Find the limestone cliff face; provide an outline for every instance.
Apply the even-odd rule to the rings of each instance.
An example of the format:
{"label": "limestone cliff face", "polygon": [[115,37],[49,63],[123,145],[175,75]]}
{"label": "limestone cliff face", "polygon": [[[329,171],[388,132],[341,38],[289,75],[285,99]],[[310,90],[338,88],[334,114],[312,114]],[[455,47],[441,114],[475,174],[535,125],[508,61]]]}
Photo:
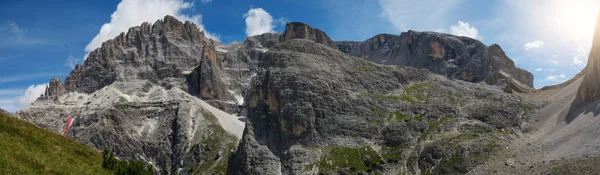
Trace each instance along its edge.
{"label": "limestone cliff face", "polygon": [[577,99],[583,102],[592,102],[596,101],[600,99],[600,14],[599,14],[596,25],[592,47],[590,54],[588,58],[588,62],[586,68],[581,72],[585,72],[585,76],[578,90]]}
{"label": "limestone cliff face", "polygon": [[31,106],[17,112],[20,118],[57,133],[62,133],[68,117],[73,117],[75,121],[67,136],[97,149],[112,148],[118,157],[141,160],[153,164],[163,174],[193,174],[197,173],[224,174],[229,156],[235,149],[244,127],[243,122],[233,115],[228,114],[213,107],[214,106],[226,111],[239,111],[237,101],[226,85],[230,82],[242,81],[222,73],[227,67],[220,63],[224,59],[218,55],[217,47],[221,44],[206,38],[193,23],[181,22],[169,15],[153,24],[147,23],[134,27],[114,38],[103,43],[101,47],[91,52],[84,64],[76,66],[66,79],[65,84],[58,78],[52,79],[44,95],[36,100]]}
{"label": "limestone cliff face", "polygon": [[[489,153],[499,149],[496,143],[501,129],[517,133],[528,128],[531,116],[536,108],[533,103],[519,96],[508,94],[486,84],[475,84],[448,79],[425,70],[406,67],[377,65],[343,53],[333,48],[304,39],[292,39],[278,44],[264,55],[258,74],[252,84],[246,101],[248,106],[248,120],[242,140],[228,167],[228,174],[351,174],[378,173],[385,174],[420,173],[444,174],[454,172],[466,173],[489,157]],[[464,161],[448,163],[456,159]]]}
{"label": "limestone cliff face", "polygon": [[410,31],[404,32],[400,35],[382,34],[373,37],[363,42],[343,41],[335,42],[336,46],[343,52],[351,55],[363,58],[376,63],[388,65],[400,65],[418,68],[424,68],[434,73],[461,80],[472,82],[485,82],[490,84],[506,86],[512,83],[522,84],[526,87],[533,88],[533,75],[525,70],[515,67],[514,62],[506,56],[503,50],[496,44],[488,47],[476,40],[470,38],[432,32],[423,32]]}
{"label": "limestone cliff face", "polygon": [[303,23],[297,22],[294,22],[286,24],[286,28],[284,33],[282,37],[282,41],[285,41],[293,39],[304,39],[313,41],[317,43],[332,47],[336,47],[333,41],[328,37],[326,33],[318,29],[312,27]]}
{"label": "limestone cliff face", "polygon": [[63,95],[66,94],[66,89],[61,79],[59,78],[52,78],[49,83],[49,84],[41,98],[47,99],[58,100],[58,96],[59,97]]}
{"label": "limestone cliff face", "polygon": [[158,20],[154,24],[144,23],[140,26],[130,28],[127,32],[124,32],[115,38],[104,42],[101,47],[91,52],[82,66],[78,66],[70,73],[65,82],[67,91],[70,92],[76,92],[91,93],[104,87],[116,81],[141,80],[139,79],[148,80],[166,86],[182,86],[186,84],[178,79],[183,75],[192,71],[202,58],[204,47],[209,41],[201,31],[193,24],[189,22],[182,23],[173,17],[167,16],[162,20]]}

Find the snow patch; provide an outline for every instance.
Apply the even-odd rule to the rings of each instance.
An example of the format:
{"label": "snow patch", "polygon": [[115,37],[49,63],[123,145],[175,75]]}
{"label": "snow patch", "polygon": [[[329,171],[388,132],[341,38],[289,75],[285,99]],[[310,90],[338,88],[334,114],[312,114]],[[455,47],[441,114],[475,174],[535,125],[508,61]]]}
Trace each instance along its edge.
{"label": "snow patch", "polygon": [[262,48],[256,48],[254,49],[264,53],[265,52],[266,52],[270,49]]}
{"label": "snow patch", "polygon": [[218,47],[217,46],[216,51],[225,53],[229,52],[229,51]]}

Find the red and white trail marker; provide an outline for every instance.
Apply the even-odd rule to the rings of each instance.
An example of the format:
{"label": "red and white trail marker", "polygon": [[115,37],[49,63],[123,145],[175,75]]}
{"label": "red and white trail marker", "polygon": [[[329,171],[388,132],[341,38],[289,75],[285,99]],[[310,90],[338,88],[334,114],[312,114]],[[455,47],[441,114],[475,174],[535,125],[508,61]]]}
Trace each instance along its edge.
{"label": "red and white trail marker", "polygon": [[67,134],[69,129],[71,126],[74,120],[73,118],[69,117],[68,120],[67,125],[64,131],[63,136],[67,136],[65,135]]}

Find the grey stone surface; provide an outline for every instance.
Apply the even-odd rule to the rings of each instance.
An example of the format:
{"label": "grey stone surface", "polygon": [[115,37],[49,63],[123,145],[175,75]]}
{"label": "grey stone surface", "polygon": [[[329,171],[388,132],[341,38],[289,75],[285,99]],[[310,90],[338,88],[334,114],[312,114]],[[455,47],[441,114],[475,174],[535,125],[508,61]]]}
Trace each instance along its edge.
{"label": "grey stone surface", "polygon": [[487,82],[488,84],[505,86],[509,85],[515,81],[515,84],[523,86],[529,90],[533,90],[533,75],[528,71],[515,67],[514,62],[509,58],[506,55],[499,45],[486,46],[481,42],[471,38],[431,32],[426,32],[408,31],[399,35],[383,34],[377,35],[363,42],[345,41],[341,41],[335,42],[336,46],[343,52],[355,56],[380,64],[391,65],[400,65],[426,69],[434,73],[442,75],[451,78],[472,82]]}
{"label": "grey stone surface", "polygon": [[578,90],[576,98],[577,100],[588,103],[596,101],[600,99],[600,86],[597,85],[600,83],[600,13],[597,20],[594,36],[592,48],[590,53],[586,67],[582,72],[586,74]]}
{"label": "grey stone surface", "polygon": [[[415,173],[425,172],[440,173],[467,171],[485,159],[489,152],[496,150],[495,142],[505,133],[519,133],[530,128],[530,116],[538,106],[533,102],[504,92],[527,92],[531,81],[528,73],[517,68],[498,46],[486,46],[473,39],[440,34],[413,32],[399,36],[380,35],[368,42],[333,42],[324,32],[301,23],[290,23],[283,34],[270,33],[249,37],[243,42],[226,45],[207,39],[195,25],[167,16],[153,24],[144,23],[108,41],[91,53],[83,65],[77,65],[63,83],[58,79],[52,79],[45,95],[30,106],[18,112],[20,118],[61,134],[68,116],[75,117],[76,121],[68,136],[98,149],[112,147],[120,157],[147,161],[171,174],[220,173],[227,169],[229,174],[297,174],[379,172],[386,173],[410,172]],[[213,106],[230,113],[247,111],[249,119],[240,144],[236,145],[243,126],[238,118],[215,110]],[[401,66],[389,66],[373,64],[364,59],[374,62]],[[360,157],[354,157],[346,151],[359,153]],[[506,88],[471,82],[484,82]],[[238,147],[236,153],[229,159],[229,154]],[[459,163],[453,162],[456,158],[467,161]],[[340,165],[340,159],[351,160]]]}
{"label": "grey stone surface", "polygon": [[286,24],[286,28],[282,36],[282,41],[287,41],[293,39],[305,39],[313,41],[316,43],[322,44],[330,47],[334,47],[335,48],[336,46],[332,39],[328,37],[326,33],[320,30],[300,22],[293,22]]}
{"label": "grey stone surface", "polygon": [[66,89],[61,79],[59,78],[52,78],[49,83],[44,93],[40,98],[47,99],[58,100],[58,96],[59,97],[63,95],[66,94]]}
{"label": "grey stone surface", "polygon": [[[260,70],[252,84],[247,102],[248,108],[248,123],[237,152],[230,162],[228,174],[301,174],[378,172],[386,174],[405,172],[419,173],[424,172],[444,173],[456,171],[465,172],[482,162],[495,148],[496,136],[502,134],[498,128],[515,134],[530,128],[530,118],[537,108],[537,104],[521,97],[508,94],[493,86],[451,80],[422,69],[398,66],[381,66],[345,54],[335,49],[306,40],[293,39],[277,45],[264,55]],[[343,160],[360,162],[354,165],[336,162],[340,150],[372,150],[376,152],[368,157],[352,158],[352,153],[342,154]],[[485,129],[457,129],[464,125],[471,126],[475,124]],[[467,161],[451,162],[457,158]]]}
{"label": "grey stone surface", "polygon": [[225,111],[239,111],[237,102],[226,86],[226,82],[242,80],[230,79],[221,73],[226,67],[219,66],[223,58],[219,58],[216,48],[220,43],[207,39],[204,35],[194,24],[188,22],[182,23],[169,15],[153,24],[147,23],[132,28],[113,39],[103,43],[101,47],[93,51],[82,65],[77,65],[66,79],[64,85],[59,78],[51,80],[45,94],[28,107],[17,112],[20,118],[57,133],[62,133],[68,117],[73,117],[76,121],[67,136],[100,150],[105,147],[112,148],[118,157],[141,160],[154,164],[157,172],[174,174],[215,173],[224,173],[229,156],[236,147],[244,125],[236,116],[230,115],[213,108],[209,103]]}

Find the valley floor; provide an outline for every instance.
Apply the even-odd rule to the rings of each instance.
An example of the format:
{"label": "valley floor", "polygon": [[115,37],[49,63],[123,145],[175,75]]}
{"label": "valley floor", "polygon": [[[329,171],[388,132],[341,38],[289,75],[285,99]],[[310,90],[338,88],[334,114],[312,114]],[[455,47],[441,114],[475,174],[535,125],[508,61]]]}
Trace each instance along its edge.
{"label": "valley floor", "polygon": [[471,172],[471,174],[589,174],[597,174],[600,170],[600,159],[596,159],[600,154],[600,117],[597,116],[600,111],[600,105],[598,102],[584,106],[574,102],[575,97],[583,78],[579,78],[563,87],[552,88],[528,94],[533,99],[548,102],[538,113],[535,117],[534,130],[526,134],[520,136],[515,140],[505,144],[505,149],[492,158],[483,165],[478,167]]}

